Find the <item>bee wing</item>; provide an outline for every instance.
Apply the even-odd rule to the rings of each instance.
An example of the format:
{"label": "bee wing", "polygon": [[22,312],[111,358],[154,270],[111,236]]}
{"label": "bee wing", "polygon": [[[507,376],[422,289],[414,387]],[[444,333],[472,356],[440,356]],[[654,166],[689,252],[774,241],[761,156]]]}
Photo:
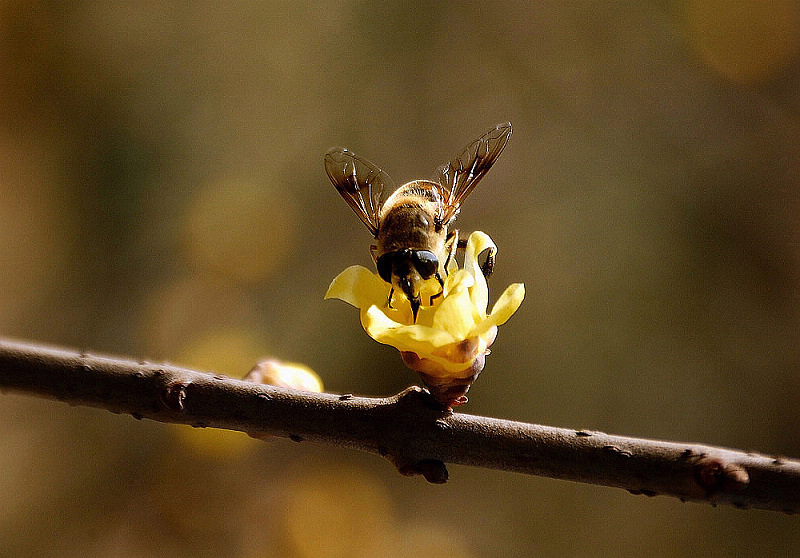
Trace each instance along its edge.
{"label": "bee wing", "polygon": [[507,122],[496,126],[479,138],[470,143],[455,157],[437,170],[436,180],[442,187],[442,205],[441,222],[445,225],[455,217],[463,200],[469,195],[480,180],[488,171],[504,149],[512,133],[512,125]]}
{"label": "bee wing", "polygon": [[331,181],[339,193],[372,233],[376,237],[379,227],[379,212],[386,198],[386,191],[394,191],[394,185],[390,177],[376,165],[344,148],[334,148],[325,155],[325,169]]}

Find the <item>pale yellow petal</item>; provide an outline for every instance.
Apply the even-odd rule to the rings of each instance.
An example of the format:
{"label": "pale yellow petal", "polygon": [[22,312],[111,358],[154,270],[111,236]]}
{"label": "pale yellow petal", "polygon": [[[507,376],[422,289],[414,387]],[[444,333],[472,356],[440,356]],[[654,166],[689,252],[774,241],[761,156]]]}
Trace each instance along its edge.
{"label": "pale yellow petal", "polygon": [[474,285],[474,278],[470,273],[459,269],[452,273],[446,278],[443,290],[445,299],[449,294],[450,292],[456,289],[465,287],[467,288]]}
{"label": "pale yellow petal", "polygon": [[442,379],[449,378],[463,378],[475,373],[473,366],[477,358],[486,353],[487,342],[482,338],[477,336],[471,339],[466,339],[439,348],[433,353],[421,355],[415,352],[403,352],[403,361],[412,369],[430,376]]}
{"label": "pale yellow petal", "polygon": [[464,269],[474,275],[483,275],[477,260],[479,255],[487,249],[491,249],[497,252],[497,248],[495,244],[489,236],[481,231],[474,231],[469,237],[465,253],[465,262]]}
{"label": "pale yellow petal", "polygon": [[[441,300],[441,297],[438,298],[434,306],[421,306],[418,311],[416,323],[418,325],[432,327],[434,318],[439,304]],[[412,319],[410,311],[409,312],[409,318],[406,323],[411,323]]]}
{"label": "pale yellow petal", "polygon": [[475,282],[470,291],[472,304],[476,313],[476,318],[481,319],[485,316],[488,303],[488,288],[485,278],[478,262],[478,256],[483,252],[487,250],[492,250],[496,253],[496,246],[489,236],[479,230],[471,234],[468,240],[465,256],[465,270],[474,277]]}
{"label": "pale yellow petal", "polygon": [[366,332],[374,339],[378,336],[385,336],[388,332],[400,327],[405,324],[396,321],[387,316],[386,313],[376,306],[372,306],[361,312],[361,319],[362,325]]}
{"label": "pale yellow petal", "polygon": [[514,314],[521,304],[524,298],[525,292],[524,284],[517,283],[509,286],[493,306],[491,314],[476,327],[472,334],[481,335],[493,327],[503,324]]}
{"label": "pale yellow petal", "polygon": [[367,333],[378,342],[391,345],[402,351],[411,351],[423,355],[433,352],[438,347],[455,342],[453,336],[443,330],[428,327],[417,324],[411,325],[402,324],[390,319],[382,310],[374,306],[361,314],[362,325]]}
{"label": "pale yellow petal", "polygon": [[525,288],[523,283],[514,283],[507,288],[493,306],[490,316],[495,325],[501,325],[507,321],[517,310],[523,301],[525,296]]}
{"label": "pale yellow petal", "polygon": [[386,304],[390,287],[376,274],[361,266],[356,265],[347,268],[332,281],[325,295],[325,299],[336,298],[341,300],[361,309],[366,309],[373,305]]}
{"label": "pale yellow petal", "polygon": [[486,342],[479,336],[473,336],[440,348],[435,351],[432,356],[444,358],[452,367],[451,371],[459,371],[463,370],[471,364],[479,354],[483,354],[486,350]]}
{"label": "pale yellow petal", "polygon": [[468,335],[477,322],[474,318],[474,314],[470,298],[470,291],[463,282],[457,288],[449,292],[447,297],[438,305],[434,314],[432,328],[439,329],[449,332],[454,338],[463,338]]}

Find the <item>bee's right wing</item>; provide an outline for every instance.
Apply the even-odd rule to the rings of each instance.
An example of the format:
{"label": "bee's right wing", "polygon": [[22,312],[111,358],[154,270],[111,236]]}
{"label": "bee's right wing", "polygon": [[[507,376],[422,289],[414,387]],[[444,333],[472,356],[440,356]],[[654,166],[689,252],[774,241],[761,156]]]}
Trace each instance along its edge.
{"label": "bee's right wing", "polygon": [[334,148],[325,155],[325,169],[331,181],[339,193],[364,223],[373,235],[377,236],[379,225],[379,216],[380,210],[386,198],[386,193],[394,190],[394,185],[390,177],[376,165],[344,148]]}
{"label": "bee's right wing", "polygon": [[437,181],[443,188],[443,201],[439,220],[446,226],[457,214],[461,204],[491,167],[503,151],[512,133],[512,127],[510,121],[496,126],[468,145],[448,163],[437,170]]}

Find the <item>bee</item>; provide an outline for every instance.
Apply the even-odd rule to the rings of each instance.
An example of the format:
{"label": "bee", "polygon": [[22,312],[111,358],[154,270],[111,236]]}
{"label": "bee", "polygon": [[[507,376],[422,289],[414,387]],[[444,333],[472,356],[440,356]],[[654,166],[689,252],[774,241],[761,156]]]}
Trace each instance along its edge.
{"label": "bee", "polygon": [[[444,276],[459,244],[457,230],[448,232],[448,228],[459,212],[461,204],[492,166],[504,149],[512,133],[511,123],[503,123],[496,126],[469,144],[449,162],[438,169],[434,180],[417,180],[409,182],[395,189],[391,178],[375,164],[343,148],[333,148],[325,155],[325,170],[335,188],[362,221],[376,240],[370,249],[380,277],[392,286],[387,303],[391,308],[395,291],[401,292],[409,301],[415,323],[422,302],[421,293],[422,284],[434,278],[439,284],[439,293],[430,297],[430,303],[443,294]],[[487,277],[493,265],[493,254],[489,253],[482,269]]]}

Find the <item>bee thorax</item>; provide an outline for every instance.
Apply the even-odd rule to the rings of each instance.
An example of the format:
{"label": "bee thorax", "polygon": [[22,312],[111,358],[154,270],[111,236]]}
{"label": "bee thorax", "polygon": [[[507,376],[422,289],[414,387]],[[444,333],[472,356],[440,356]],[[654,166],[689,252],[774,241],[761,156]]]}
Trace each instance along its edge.
{"label": "bee thorax", "polygon": [[379,253],[390,252],[404,248],[419,249],[435,249],[438,238],[441,234],[437,232],[434,226],[434,217],[432,213],[417,205],[400,205],[388,212],[383,220],[376,239]]}

